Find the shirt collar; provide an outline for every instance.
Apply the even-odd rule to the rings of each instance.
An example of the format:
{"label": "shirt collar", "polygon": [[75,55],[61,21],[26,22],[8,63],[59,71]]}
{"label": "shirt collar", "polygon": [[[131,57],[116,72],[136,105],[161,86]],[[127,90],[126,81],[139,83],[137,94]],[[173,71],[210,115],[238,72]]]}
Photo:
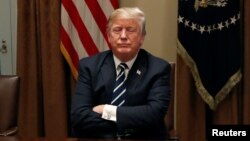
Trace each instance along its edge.
{"label": "shirt collar", "polygon": [[[137,57],[138,54],[136,54],[136,56],[130,60],[126,62],[122,62],[125,63],[126,63],[128,67],[129,71],[130,70]],[[117,70],[118,65],[121,63],[122,63],[113,53],[114,64],[115,62],[115,67]]]}

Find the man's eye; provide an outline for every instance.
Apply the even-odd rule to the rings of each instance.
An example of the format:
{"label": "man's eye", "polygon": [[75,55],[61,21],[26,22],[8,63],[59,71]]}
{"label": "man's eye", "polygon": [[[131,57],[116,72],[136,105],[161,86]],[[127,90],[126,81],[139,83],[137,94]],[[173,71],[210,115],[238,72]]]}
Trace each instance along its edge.
{"label": "man's eye", "polygon": [[122,30],[119,28],[114,28],[112,31],[115,33],[118,33]]}
{"label": "man's eye", "polygon": [[131,28],[133,27],[125,29],[129,32],[136,32],[136,28]]}

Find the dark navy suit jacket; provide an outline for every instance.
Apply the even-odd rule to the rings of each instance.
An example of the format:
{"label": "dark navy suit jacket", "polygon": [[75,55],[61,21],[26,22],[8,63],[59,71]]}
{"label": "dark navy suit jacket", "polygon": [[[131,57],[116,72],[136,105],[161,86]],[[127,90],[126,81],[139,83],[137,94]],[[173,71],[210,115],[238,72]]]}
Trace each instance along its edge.
{"label": "dark navy suit jacket", "polygon": [[109,104],[111,101],[114,82],[115,82],[116,74],[112,51],[105,51],[97,55],[80,60],[79,67],[79,75],[74,96],[73,94],[71,109],[71,122],[73,130],[73,134],[77,137],[111,138],[116,136],[118,134],[127,138],[150,139],[158,138],[160,139],[166,137],[166,129],[164,121],[164,117],[166,114],[168,108],[170,96],[170,89],[169,84],[171,67],[169,63],[159,58],[155,57],[141,48],[137,57],[128,75],[126,82],[127,89],[125,102],[123,106],[117,108],[117,122],[110,121],[102,119],[100,114],[92,111],[93,107],[100,104]]}

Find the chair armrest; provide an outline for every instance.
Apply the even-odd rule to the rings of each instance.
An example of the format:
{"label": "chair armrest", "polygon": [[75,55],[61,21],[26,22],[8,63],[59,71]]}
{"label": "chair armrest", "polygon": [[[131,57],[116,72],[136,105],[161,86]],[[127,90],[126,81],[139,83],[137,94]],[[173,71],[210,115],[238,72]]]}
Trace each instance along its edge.
{"label": "chair armrest", "polygon": [[14,127],[10,129],[3,132],[0,132],[0,136],[12,136],[16,135],[18,131],[18,127]]}
{"label": "chair armrest", "polygon": [[169,141],[180,141],[180,138],[178,137],[170,137],[166,140]]}
{"label": "chair armrest", "polygon": [[172,129],[172,130],[168,132],[168,140],[166,141],[180,141],[180,139],[175,129]]}

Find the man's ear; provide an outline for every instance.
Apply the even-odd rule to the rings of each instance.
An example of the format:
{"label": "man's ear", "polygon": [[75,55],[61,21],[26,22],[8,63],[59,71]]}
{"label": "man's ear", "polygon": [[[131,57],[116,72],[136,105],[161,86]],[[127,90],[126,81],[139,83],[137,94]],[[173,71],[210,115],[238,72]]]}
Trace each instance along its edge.
{"label": "man's ear", "polygon": [[142,45],[144,41],[145,37],[145,35],[143,33],[142,36],[140,40],[140,45]]}
{"label": "man's ear", "polygon": [[110,35],[111,36],[109,32],[107,31],[108,42],[110,43],[110,37],[111,39]]}

